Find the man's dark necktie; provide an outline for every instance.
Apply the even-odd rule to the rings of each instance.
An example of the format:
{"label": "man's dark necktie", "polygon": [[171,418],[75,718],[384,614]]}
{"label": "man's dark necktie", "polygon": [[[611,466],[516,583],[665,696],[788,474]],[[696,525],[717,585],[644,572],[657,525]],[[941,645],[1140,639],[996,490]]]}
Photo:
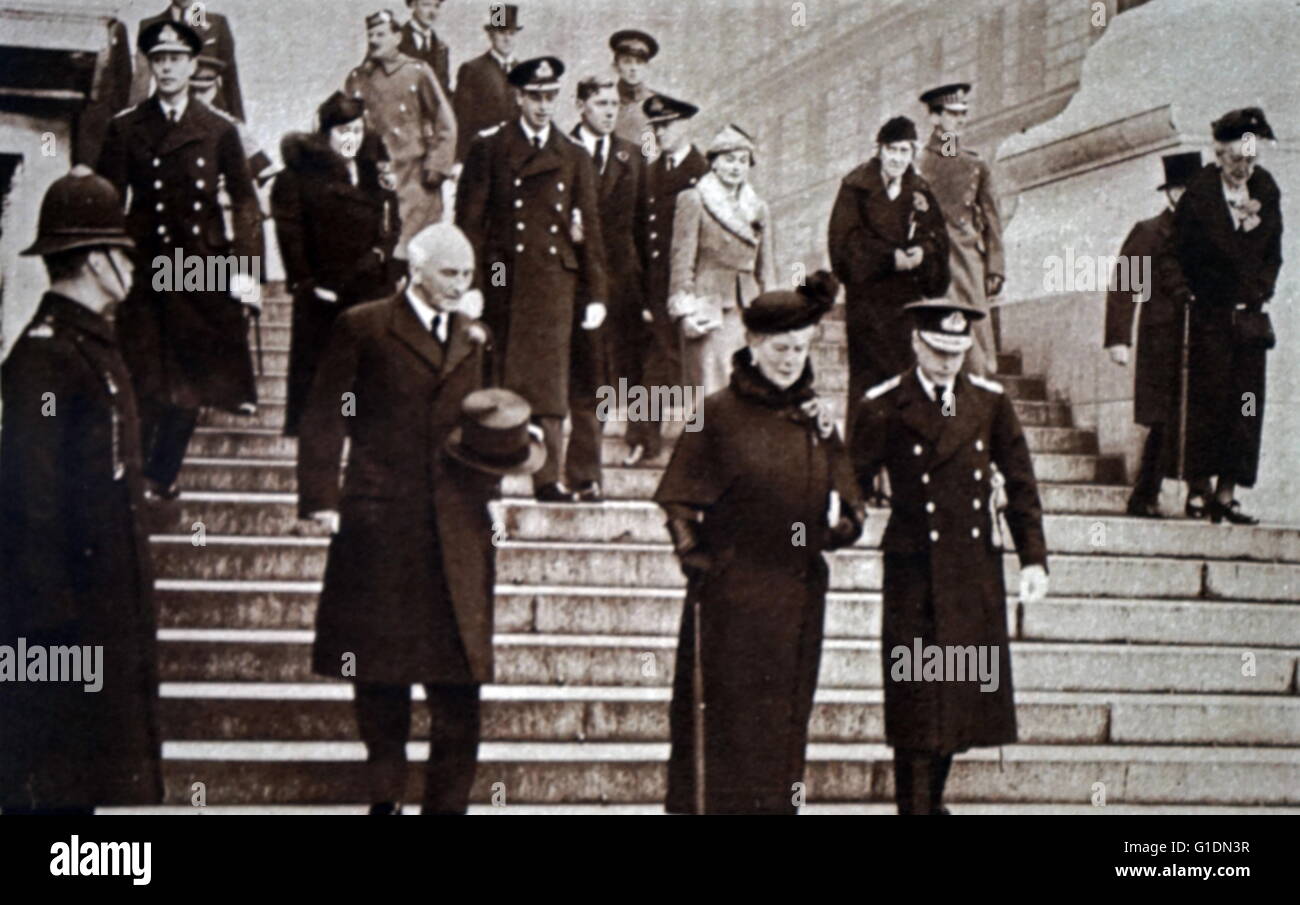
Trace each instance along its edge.
{"label": "man's dark necktie", "polygon": [[533,136],[533,145],[535,149],[540,150],[542,147],[542,138],[538,135]]}
{"label": "man's dark necktie", "polygon": [[445,350],[445,343],[440,334],[440,326],[445,316],[441,313],[437,313],[433,318],[430,325],[430,331],[435,341],[441,348]]}
{"label": "man's dark necktie", "polygon": [[603,173],[605,168],[607,157],[606,145],[609,138],[601,138],[597,143],[595,159],[596,168],[599,173]]}

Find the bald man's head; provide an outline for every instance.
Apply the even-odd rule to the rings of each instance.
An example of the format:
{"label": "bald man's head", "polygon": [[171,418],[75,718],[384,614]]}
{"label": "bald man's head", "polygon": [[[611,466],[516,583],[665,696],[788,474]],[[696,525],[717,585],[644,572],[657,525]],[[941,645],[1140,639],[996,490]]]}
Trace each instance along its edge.
{"label": "bald man's head", "polygon": [[451,224],[439,223],[425,228],[409,241],[408,250],[412,288],[425,302],[440,310],[451,310],[470,286],[474,272],[474,255],[470,243],[458,228]]}

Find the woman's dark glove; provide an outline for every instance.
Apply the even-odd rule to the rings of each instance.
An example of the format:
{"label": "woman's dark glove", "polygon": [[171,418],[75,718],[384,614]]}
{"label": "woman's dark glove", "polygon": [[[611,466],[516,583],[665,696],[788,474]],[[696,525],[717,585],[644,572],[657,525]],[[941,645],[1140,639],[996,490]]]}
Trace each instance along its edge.
{"label": "woman's dark glove", "polygon": [[712,559],[704,550],[699,535],[699,523],[685,519],[670,518],[667,523],[668,530],[683,573],[689,580],[708,572],[712,566]]}

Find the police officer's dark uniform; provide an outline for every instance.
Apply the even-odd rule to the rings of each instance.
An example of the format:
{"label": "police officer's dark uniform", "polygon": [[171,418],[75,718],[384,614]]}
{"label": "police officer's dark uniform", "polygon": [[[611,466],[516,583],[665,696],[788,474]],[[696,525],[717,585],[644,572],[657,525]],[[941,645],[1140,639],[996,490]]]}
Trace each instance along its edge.
{"label": "police officer's dark uniform", "polygon": [[[533,479],[538,500],[557,502],[571,501],[574,496],[560,485],[563,456],[563,420],[568,412],[573,320],[583,318],[582,303],[609,299],[595,168],[589,155],[549,122],[543,132],[532,132],[522,117],[481,133],[471,146],[464,165],[456,200],[456,222],[474,247],[479,270],[476,283],[484,294],[483,319],[491,329],[499,351],[502,385],[524,395],[546,436],[548,461]],[[564,63],[553,57],[539,57],[520,64],[510,73],[510,82],[522,92],[558,91]],[[577,296],[578,285],[584,286],[583,299]]]}
{"label": "police officer's dark uniform", "polygon": [[[1046,564],[1041,506],[1026,441],[1011,401],[999,384],[975,375],[959,375],[951,390],[927,385],[918,367],[867,390],[856,412],[851,453],[860,486],[868,493],[881,466],[889,470],[893,509],[881,544],[884,555],[882,646],[886,739],[895,749],[895,787],[900,813],[943,813],[942,792],[953,754],[978,746],[997,746],[1017,740],[999,526],[990,504],[996,469],[1005,483],[1006,515],[1023,567]],[[997,653],[997,690],[981,691],[981,681],[922,681],[916,676],[891,677],[897,662],[890,654],[899,646],[912,650],[917,639],[924,646],[974,645],[989,657]],[[984,314],[972,306],[939,299],[908,304],[924,341],[951,353],[970,346],[970,320]]]}
{"label": "police officer's dark uniform", "polygon": [[[235,269],[246,277],[260,249],[261,213],[237,126],[186,93],[176,100],[184,109],[167,108],[158,94],[116,116],[110,125],[97,168],[128,201],[127,229],[135,241],[137,281],[119,319],[124,352],[142,410],[142,439],[146,457],[145,474],[170,496],[201,406],[248,412],[256,405],[256,391],[243,304],[229,290],[205,285],[205,291],[180,291],[185,269],[175,267],[177,256],[202,259],[205,283],[217,257],[237,256],[237,268],[223,268],[228,279]],[[138,44],[145,55],[166,52],[197,53],[203,42],[184,24],[163,21],[142,31]],[[152,287],[156,256],[170,259],[177,290],[156,292]],[[227,233],[222,203],[222,190],[230,202],[231,235]]]}
{"label": "police officer's dark uniform", "polygon": [[[157,721],[156,635],[148,531],[143,519],[143,489],[136,409],[129,374],[119,353],[113,325],[104,315],[62,293],[48,292],[0,371],[3,405],[0,452],[0,645],[102,647],[96,693],[79,681],[0,682],[0,807],[7,812],[88,812],[95,806],[157,804],[162,798],[161,747]],[[120,200],[110,184],[83,166],[52,184],[41,208],[38,240],[22,254],[49,256],[133,246],[125,230]]]}

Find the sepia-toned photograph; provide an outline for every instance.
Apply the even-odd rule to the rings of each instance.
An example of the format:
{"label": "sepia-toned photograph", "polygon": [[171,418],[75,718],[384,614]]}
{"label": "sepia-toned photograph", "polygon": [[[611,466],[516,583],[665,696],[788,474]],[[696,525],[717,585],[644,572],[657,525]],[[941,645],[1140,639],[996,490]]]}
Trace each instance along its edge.
{"label": "sepia-toned photograph", "polygon": [[[1282,0],[0,0],[0,813],[7,816],[370,815],[1270,816],[1300,814],[1300,361],[1300,269],[1286,225],[1300,223],[1300,6]],[[1229,831],[1121,835],[1106,874],[1173,857],[1183,877],[1248,876],[1258,849]],[[148,851],[114,857],[54,824],[57,839],[36,874],[149,878]]]}

